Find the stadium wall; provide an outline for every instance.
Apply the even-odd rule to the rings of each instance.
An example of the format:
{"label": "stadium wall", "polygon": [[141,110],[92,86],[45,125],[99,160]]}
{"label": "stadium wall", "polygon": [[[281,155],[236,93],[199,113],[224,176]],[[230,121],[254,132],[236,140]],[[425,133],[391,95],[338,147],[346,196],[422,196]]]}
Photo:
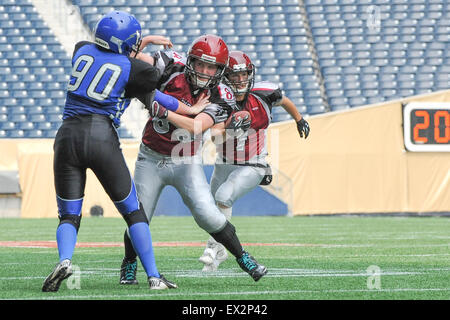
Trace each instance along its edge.
{"label": "stadium wall", "polygon": [[[405,151],[403,140],[402,115],[402,103],[413,101],[428,102],[441,102],[450,101],[450,90],[376,105],[317,115],[309,118],[312,131],[308,140],[299,139],[294,121],[273,124],[269,131],[270,162],[292,180],[292,199],[288,192],[277,196],[285,203],[292,202],[292,215],[362,213],[405,213],[450,212],[450,153],[413,153]],[[53,139],[0,139],[0,170],[18,170],[22,201],[21,206],[21,217],[55,217],[57,212],[53,182],[52,162],[53,158]],[[95,205],[103,206],[105,216],[120,217],[118,212],[91,171],[88,170],[86,193],[82,214],[88,217],[90,208]],[[122,148],[129,168],[133,172],[139,141],[122,140]],[[277,190],[277,169],[272,187]],[[259,197],[247,200],[258,202]]]}
{"label": "stadium wall", "polygon": [[278,131],[279,141],[279,166],[293,181],[293,215],[321,214],[396,213],[450,213],[450,152],[444,152],[407,152],[403,143],[402,104],[413,101],[422,102],[450,102],[450,91],[443,91],[365,107],[359,107],[340,112],[326,113],[309,118],[311,133],[308,140],[299,140],[294,122],[271,125],[271,132]]}

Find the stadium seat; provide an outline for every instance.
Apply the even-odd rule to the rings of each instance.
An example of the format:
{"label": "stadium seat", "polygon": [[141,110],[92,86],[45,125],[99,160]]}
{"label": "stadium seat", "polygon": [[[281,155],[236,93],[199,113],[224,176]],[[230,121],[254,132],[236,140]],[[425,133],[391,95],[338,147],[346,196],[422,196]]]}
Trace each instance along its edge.
{"label": "stadium seat", "polygon": [[52,128],[52,123],[47,121],[43,121],[45,122],[39,122],[35,123],[35,129],[41,130],[44,131],[51,130]]}
{"label": "stadium seat", "polygon": [[25,136],[25,134],[23,130],[19,130],[13,129],[8,131],[7,136],[9,138],[24,138]]}
{"label": "stadium seat", "polygon": [[[335,100],[341,106],[358,105],[366,99],[366,104],[374,101],[374,92],[380,88],[390,89],[393,84],[399,86],[396,94],[410,92],[412,85],[417,85],[419,90],[442,87],[446,80],[441,76],[450,72],[446,65],[450,56],[447,44],[450,25],[449,19],[444,19],[447,7],[437,0],[426,5],[419,1],[410,2],[399,0],[391,2],[383,0],[369,1],[338,0],[304,1],[305,18],[297,0],[228,0],[215,3],[211,0],[171,0],[154,3],[148,3],[142,0],[74,0],[87,24],[92,27],[104,11],[113,7],[133,11],[149,33],[159,33],[170,37],[177,49],[185,51],[194,37],[206,32],[216,33],[223,36],[230,48],[247,51],[256,65],[258,79],[279,81],[288,96],[319,85],[319,78],[294,80],[288,76],[311,75],[321,72],[325,86],[325,93],[335,97],[337,90],[360,86],[362,98]],[[70,56],[65,52],[29,1],[21,0],[27,4],[22,6],[17,1],[5,0],[0,14],[8,14],[8,19],[0,19],[0,74],[0,80],[9,85],[0,88],[0,95],[14,103],[38,104],[45,110],[51,105],[64,103],[66,86],[70,69]],[[367,28],[367,9],[369,5],[379,6],[381,10],[381,29]],[[435,70],[420,70],[421,81],[409,77],[425,66]],[[380,92],[383,98],[391,97],[392,91]],[[392,68],[398,75],[392,80],[388,69]],[[353,82],[346,75],[357,76]],[[61,61],[60,66],[54,66],[54,61]],[[304,92],[307,97],[312,92]],[[312,35],[307,32],[311,27]]]}
{"label": "stadium seat", "polygon": [[[0,15],[3,11],[8,13],[8,21],[0,22],[0,77],[1,83],[7,84],[6,88],[0,85],[0,99],[8,99],[4,102],[9,107],[1,108],[8,117],[8,122],[2,125],[8,128],[2,136],[9,137],[40,136],[36,133],[28,135],[35,122],[42,121],[44,116],[42,107],[37,104],[39,99],[44,98],[48,95],[55,95],[54,91],[61,92],[61,87],[65,87],[66,78],[61,83],[49,73],[68,73],[70,69],[70,61],[69,57],[40,16],[30,1],[4,1],[1,6]],[[65,68],[47,71],[45,68],[51,60],[53,66],[57,65],[63,60]],[[51,81],[52,85],[44,88],[44,84]],[[61,53],[65,55],[56,56]]]}
{"label": "stadium seat", "polygon": [[25,137],[28,138],[41,138],[45,135],[44,134],[42,130],[34,129],[33,130],[29,130],[24,132]]}
{"label": "stadium seat", "polygon": [[18,122],[17,128],[20,130],[24,130],[25,131],[34,129],[34,124],[31,122],[29,122],[25,120],[26,121],[22,121]]}
{"label": "stadium seat", "polygon": [[51,122],[58,123],[62,121],[62,114],[47,114],[46,118],[47,120],[47,121]]}
{"label": "stadium seat", "polygon": [[3,121],[1,122],[0,123],[0,129],[3,130],[7,130],[5,131],[12,130],[16,127],[16,126],[14,122],[10,121]]}
{"label": "stadium seat", "polygon": [[46,120],[46,118],[44,114],[42,113],[40,114],[32,114],[27,117],[28,120],[34,123],[39,122],[45,122]]}

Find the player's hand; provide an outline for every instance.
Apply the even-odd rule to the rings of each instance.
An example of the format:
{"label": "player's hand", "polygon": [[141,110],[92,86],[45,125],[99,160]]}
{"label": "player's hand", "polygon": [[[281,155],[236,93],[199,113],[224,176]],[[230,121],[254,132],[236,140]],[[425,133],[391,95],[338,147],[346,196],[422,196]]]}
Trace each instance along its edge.
{"label": "player's hand", "polygon": [[153,118],[166,119],[168,115],[168,111],[164,106],[160,105],[157,101],[153,101],[149,109],[151,117]]}
{"label": "player's hand", "polygon": [[310,132],[310,127],[307,121],[303,118],[297,122],[297,129],[301,138],[304,136],[305,140],[307,138]]}
{"label": "player's hand", "polygon": [[210,102],[209,100],[210,96],[206,93],[202,93],[200,96],[198,101],[192,106],[189,109],[191,113],[189,114],[194,115],[196,115],[203,111],[208,104],[209,106]]}
{"label": "player's hand", "polygon": [[145,36],[142,41],[145,45],[151,44],[158,45],[163,45],[164,47],[164,49],[169,49],[173,47],[173,45],[171,41],[167,38],[163,36],[157,35],[147,35],[149,36]]}
{"label": "player's hand", "polygon": [[249,115],[248,114],[246,115],[242,118],[241,117],[239,118],[236,117],[236,114],[233,114],[231,120],[231,121],[226,128],[227,129],[237,130],[241,129],[242,131],[246,131],[250,128],[251,124],[251,119]]}

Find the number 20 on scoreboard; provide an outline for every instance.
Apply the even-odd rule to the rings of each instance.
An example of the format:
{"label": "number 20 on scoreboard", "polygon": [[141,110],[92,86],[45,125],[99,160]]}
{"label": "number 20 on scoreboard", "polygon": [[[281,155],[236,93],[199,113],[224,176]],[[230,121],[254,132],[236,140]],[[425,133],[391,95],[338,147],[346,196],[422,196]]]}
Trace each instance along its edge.
{"label": "number 20 on scoreboard", "polygon": [[450,152],[450,103],[432,103],[412,102],[404,106],[403,111],[404,143],[407,150],[414,152]]}

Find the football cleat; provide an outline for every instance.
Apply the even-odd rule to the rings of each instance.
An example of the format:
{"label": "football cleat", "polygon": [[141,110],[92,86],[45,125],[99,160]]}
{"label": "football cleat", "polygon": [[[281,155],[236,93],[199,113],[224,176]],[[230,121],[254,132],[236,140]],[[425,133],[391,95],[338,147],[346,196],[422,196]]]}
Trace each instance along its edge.
{"label": "football cleat", "polygon": [[73,272],[72,269],[72,265],[70,260],[66,259],[56,265],[55,269],[53,271],[45,280],[43,284],[42,291],[45,292],[57,292],[63,280],[71,276]]}
{"label": "football cleat", "polygon": [[248,252],[244,251],[242,257],[236,259],[241,269],[248,273],[253,279],[255,281],[257,281],[266,274],[267,274],[267,268],[264,266],[259,264]]}
{"label": "football cleat", "polygon": [[206,265],[212,264],[215,258],[216,254],[215,248],[211,248],[207,247],[204,251],[202,256],[199,258],[199,262],[200,262]]}
{"label": "football cleat", "polygon": [[120,275],[120,284],[130,285],[137,284],[138,284],[138,282],[136,278],[137,266],[137,260],[129,261],[125,258],[124,258],[121,266]]}
{"label": "football cleat", "polygon": [[223,262],[228,259],[228,254],[226,250],[222,245],[219,245],[213,248],[206,248],[203,254],[198,260],[204,264],[202,271],[205,272],[217,271],[219,265]]}
{"label": "football cleat", "polygon": [[175,283],[168,280],[161,274],[160,273],[160,278],[154,277],[148,277],[148,281],[149,283],[150,289],[155,290],[174,289],[178,288],[178,287]]}

